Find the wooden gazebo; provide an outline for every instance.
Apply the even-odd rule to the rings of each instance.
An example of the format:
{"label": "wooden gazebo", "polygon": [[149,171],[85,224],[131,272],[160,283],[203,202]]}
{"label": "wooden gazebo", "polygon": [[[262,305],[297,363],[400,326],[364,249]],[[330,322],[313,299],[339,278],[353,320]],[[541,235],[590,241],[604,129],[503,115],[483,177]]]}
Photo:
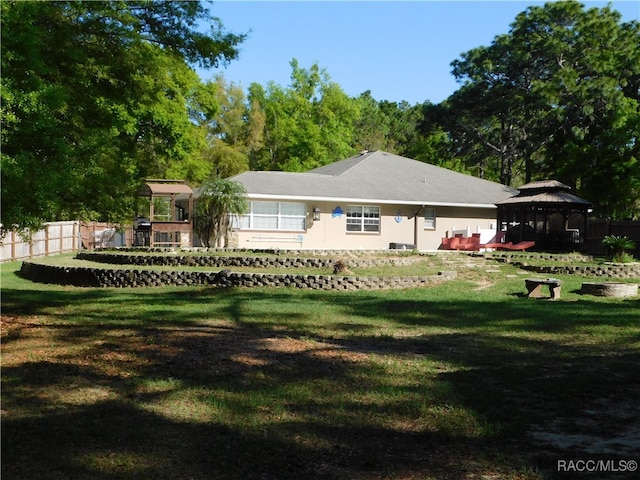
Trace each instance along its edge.
{"label": "wooden gazebo", "polygon": [[134,223],[134,237],[133,242],[135,246],[164,247],[191,247],[193,242],[193,191],[183,180],[148,179],[138,190],[138,213]]}
{"label": "wooden gazebo", "polygon": [[531,250],[553,252],[581,251],[583,248],[587,233],[587,216],[593,204],[570,193],[571,187],[555,180],[546,180],[529,183],[518,188],[519,193],[515,196],[496,203],[497,207],[498,225],[499,231],[504,232],[506,242],[535,241],[535,247]]}

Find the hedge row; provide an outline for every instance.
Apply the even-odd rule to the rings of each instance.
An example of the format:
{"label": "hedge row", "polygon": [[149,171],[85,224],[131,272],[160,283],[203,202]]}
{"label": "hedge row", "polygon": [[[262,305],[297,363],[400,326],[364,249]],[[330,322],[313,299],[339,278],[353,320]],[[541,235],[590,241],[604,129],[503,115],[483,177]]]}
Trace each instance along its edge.
{"label": "hedge row", "polygon": [[204,285],[226,287],[289,287],[331,290],[383,289],[421,287],[456,278],[456,272],[441,272],[437,275],[427,276],[381,277],[312,275],[244,273],[233,273],[226,269],[218,272],[170,271],[127,269],[110,269],[45,265],[32,262],[23,262],[20,272],[21,277],[38,282],[80,286],[101,287],[139,287],[162,286],[199,286]]}

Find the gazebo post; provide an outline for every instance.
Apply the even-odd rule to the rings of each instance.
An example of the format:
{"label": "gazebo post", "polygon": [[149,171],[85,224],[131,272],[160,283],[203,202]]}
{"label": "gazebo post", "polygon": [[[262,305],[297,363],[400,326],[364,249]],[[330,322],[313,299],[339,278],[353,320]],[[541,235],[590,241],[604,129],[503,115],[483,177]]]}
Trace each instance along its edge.
{"label": "gazebo post", "polygon": [[584,235],[584,239],[581,246],[581,251],[585,251],[587,246],[588,232],[588,211],[583,215]]}
{"label": "gazebo post", "polygon": [[543,232],[544,232],[543,243],[542,247],[546,250],[548,247],[548,224],[549,214],[548,209],[544,208],[543,210],[544,218],[543,227],[544,225]]}

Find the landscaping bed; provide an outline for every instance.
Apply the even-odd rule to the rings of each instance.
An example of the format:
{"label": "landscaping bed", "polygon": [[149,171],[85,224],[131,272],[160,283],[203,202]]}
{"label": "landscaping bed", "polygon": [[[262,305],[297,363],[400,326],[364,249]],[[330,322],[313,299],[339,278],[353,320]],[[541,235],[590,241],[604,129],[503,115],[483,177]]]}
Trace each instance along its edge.
{"label": "landscaping bed", "polygon": [[[330,290],[348,290],[423,287],[455,278],[455,270],[439,270],[437,257],[376,255],[370,257],[365,253],[341,253],[348,259],[302,257],[290,256],[257,255],[253,252],[246,256],[234,255],[226,256],[204,252],[80,252],[73,258],[60,257],[23,262],[20,273],[25,278],[39,282],[94,287],[196,286],[245,287],[291,287]],[[414,274],[400,275],[403,270]]]}
{"label": "landscaping bed", "polygon": [[226,269],[216,272],[170,270],[124,269],[59,266],[32,262],[23,262],[20,272],[21,276],[31,281],[89,287],[131,287],[194,286],[243,287],[290,287],[329,290],[347,290],[421,287],[456,278],[456,271],[444,271],[434,275],[376,277],[378,276],[278,274],[232,272]]}
{"label": "landscaping bed", "polygon": [[[78,259],[102,263],[123,265],[158,266],[195,266],[220,268],[225,267],[249,267],[261,269],[290,268],[332,268],[336,261],[343,258],[340,253],[335,253],[330,257],[302,257],[289,253],[277,256],[266,254],[258,255],[253,251],[243,255],[231,254],[223,255],[219,253],[214,254],[195,252],[175,252],[160,254],[130,254],[119,252],[81,252],[76,255]],[[356,256],[350,254],[345,261],[349,267],[362,268],[367,268],[379,266],[398,266],[411,265],[422,260],[420,256],[403,257],[360,254]]]}

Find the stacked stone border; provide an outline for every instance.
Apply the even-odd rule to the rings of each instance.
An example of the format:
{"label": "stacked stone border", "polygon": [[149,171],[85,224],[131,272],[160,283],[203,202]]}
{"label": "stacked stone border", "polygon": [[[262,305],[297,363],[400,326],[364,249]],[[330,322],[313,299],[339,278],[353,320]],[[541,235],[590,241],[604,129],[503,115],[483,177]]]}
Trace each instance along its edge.
{"label": "stacked stone border", "polygon": [[[81,252],[76,255],[77,259],[116,265],[161,266],[187,266],[220,268],[229,267],[272,268],[332,268],[337,260],[333,258],[312,258],[281,256],[255,256],[247,255],[239,256],[167,254],[163,255],[144,255],[113,253]],[[342,260],[348,267],[363,268],[385,266],[391,266],[410,265],[422,259],[414,257],[403,257],[399,258],[351,258]]]}
{"label": "stacked stone border", "polygon": [[521,264],[517,265],[524,270],[547,274],[556,275],[562,274],[569,275],[590,276],[612,278],[635,278],[640,277],[640,264],[615,264],[593,265],[562,265],[540,266],[535,266]]}
{"label": "stacked stone border", "polygon": [[362,290],[424,287],[456,278],[456,271],[440,272],[436,275],[426,276],[382,277],[316,275],[243,273],[235,273],[226,269],[216,272],[179,271],[77,267],[47,265],[31,262],[23,262],[20,272],[21,277],[38,282],[91,287],[142,287],[165,286],[206,286],[229,287],[286,287],[328,290]]}
{"label": "stacked stone border", "polygon": [[[186,252],[164,249],[119,249],[99,252],[81,252],[76,255],[78,259],[113,265],[148,267],[173,267],[172,270],[126,268],[97,268],[47,265],[29,261],[24,261],[20,273],[25,278],[39,282],[92,287],[133,287],[182,285],[188,286],[253,287],[263,286],[337,290],[381,289],[421,287],[456,278],[456,271],[440,272],[436,275],[424,276],[383,277],[351,275],[312,275],[245,273],[231,272],[228,267],[275,268],[332,268],[338,256],[348,267],[359,268],[392,265],[409,265],[421,260],[421,255],[367,258],[367,252],[339,251],[239,251],[239,255],[232,255],[236,250],[220,251],[216,249],[196,250]],[[589,263],[591,257],[547,255],[558,264],[539,266],[528,265],[524,259],[542,259],[542,255],[494,254],[471,254],[494,260],[512,263],[525,270],[547,274],[559,274],[617,278],[631,278],[640,277],[640,264],[614,264],[594,265]],[[180,271],[175,268],[182,266],[221,268],[218,272]]]}
{"label": "stacked stone border", "polygon": [[479,254],[491,259],[508,262],[514,262],[530,260],[542,260],[556,262],[581,263],[593,262],[593,256],[573,253],[573,254],[544,253],[540,252],[528,252],[524,253],[516,252],[495,251],[493,252]]}
{"label": "stacked stone border", "polygon": [[[484,254],[485,258],[510,263],[524,270],[547,274],[556,274],[603,277],[614,278],[633,278],[640,277],[640,263],[617,264],[615,263],[593,264],[593,257],[585,255],[569,255],[536,253],[526,254],[494,252],[488,254]],[[547,260],[554,263],[551,265],[528,265],[529,261],[541,261]]]}

